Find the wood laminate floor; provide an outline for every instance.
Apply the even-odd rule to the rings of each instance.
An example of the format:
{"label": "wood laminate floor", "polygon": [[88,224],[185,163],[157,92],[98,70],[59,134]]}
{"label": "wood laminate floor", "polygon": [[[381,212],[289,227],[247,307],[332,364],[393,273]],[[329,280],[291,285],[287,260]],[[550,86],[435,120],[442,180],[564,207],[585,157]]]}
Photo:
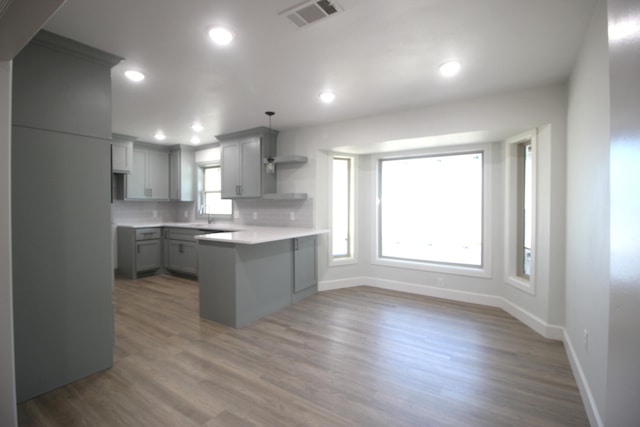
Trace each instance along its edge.
{"label": "wood laminate floor", "polygon": [[434,426],[588,426],[588,421],[562,343],[545,339],[499,309],[452,302],[366,287],[323,292],[239,330],[199,319],[197,282],[166,276],[154,276],[133,281],[117,280],[114,294],[115,312],[115,362],[113,368],[18,405],[20,426]]}

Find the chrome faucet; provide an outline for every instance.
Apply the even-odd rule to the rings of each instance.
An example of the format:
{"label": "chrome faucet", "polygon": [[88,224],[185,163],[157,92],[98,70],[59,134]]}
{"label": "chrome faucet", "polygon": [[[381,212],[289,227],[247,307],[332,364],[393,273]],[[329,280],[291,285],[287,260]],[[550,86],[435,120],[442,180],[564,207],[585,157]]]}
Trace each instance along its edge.
{"label": "chrome faucet", "polygon": [[207,220],[208,224],[209,224],[213,223],[213,219],[212,214],[211,214],[207,205],[204,204],[200,206],[199,213],[201,215],[207,215]]}

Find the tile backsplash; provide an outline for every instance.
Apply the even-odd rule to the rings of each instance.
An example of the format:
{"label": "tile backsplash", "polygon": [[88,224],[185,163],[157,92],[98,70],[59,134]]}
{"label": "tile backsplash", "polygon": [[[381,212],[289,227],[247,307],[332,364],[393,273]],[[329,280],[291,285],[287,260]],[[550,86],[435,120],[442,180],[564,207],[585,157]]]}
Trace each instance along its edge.
{"label": "tile backsplash", "polygon": [[[311,199],[303,200],[280,200],[248,199],[234,201],[234,217],[233,222],[241,224],[252,225],[291,227],[313,227],[313,204]],[[112,207],[112,221],[116,224],[134,223],[191,222],[197,221],[195,216],[196,206],[195,202],[137,201],[126,201],[114,200]]]}
{"label": "tile backsplash", "polygon": [[[112,221],[117,224],[143,222],[153,223],[172,222],[193,222],[195,213],[194,203],[193,202],[137,201],[121,201],[115,200],[112,205]],[[187,217],[183,216],[186,211]]]}
{"label": "tile backsplash", "polygon": [[295,227],[301,227],[306,228],[313,227],[313,204],[311,199],[303,200],[276,200],[254,199],[234,201],[234,222],[238,222],[242,224],[253,225]]}

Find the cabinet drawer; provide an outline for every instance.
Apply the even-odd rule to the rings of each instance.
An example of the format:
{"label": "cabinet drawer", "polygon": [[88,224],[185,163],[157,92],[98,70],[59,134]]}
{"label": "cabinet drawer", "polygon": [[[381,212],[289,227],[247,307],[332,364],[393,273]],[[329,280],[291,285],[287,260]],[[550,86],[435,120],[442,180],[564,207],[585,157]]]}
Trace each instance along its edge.
{"label": "cabinet drawer", "polygon": [[142,228],[136,230],[136,241],[145,240],[160,239],[161,235],[161,229],[159,228]]}
{"label": "cabinet drawer", "polygon": [[171,228],[169,228],[167,238],[171,240],[178,240],[195,242],[194,236],[198,235],[207,234],[213,231],[206,231],[195,229]]}

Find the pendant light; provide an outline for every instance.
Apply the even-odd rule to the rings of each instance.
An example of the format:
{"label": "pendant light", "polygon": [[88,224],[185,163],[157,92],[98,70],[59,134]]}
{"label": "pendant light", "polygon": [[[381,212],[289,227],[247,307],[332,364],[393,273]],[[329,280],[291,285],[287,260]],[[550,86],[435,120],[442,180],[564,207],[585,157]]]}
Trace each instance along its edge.
{"label": "pendant light", "polygon": [[275,112],[271,111],[266,111],[265,113],[269,118],[269,129],[268,134],[269,148],[269,156],[266,162],[266,172],[271,174],[275,173],[275,160],[272,155],[272,138],[271,119]]}

